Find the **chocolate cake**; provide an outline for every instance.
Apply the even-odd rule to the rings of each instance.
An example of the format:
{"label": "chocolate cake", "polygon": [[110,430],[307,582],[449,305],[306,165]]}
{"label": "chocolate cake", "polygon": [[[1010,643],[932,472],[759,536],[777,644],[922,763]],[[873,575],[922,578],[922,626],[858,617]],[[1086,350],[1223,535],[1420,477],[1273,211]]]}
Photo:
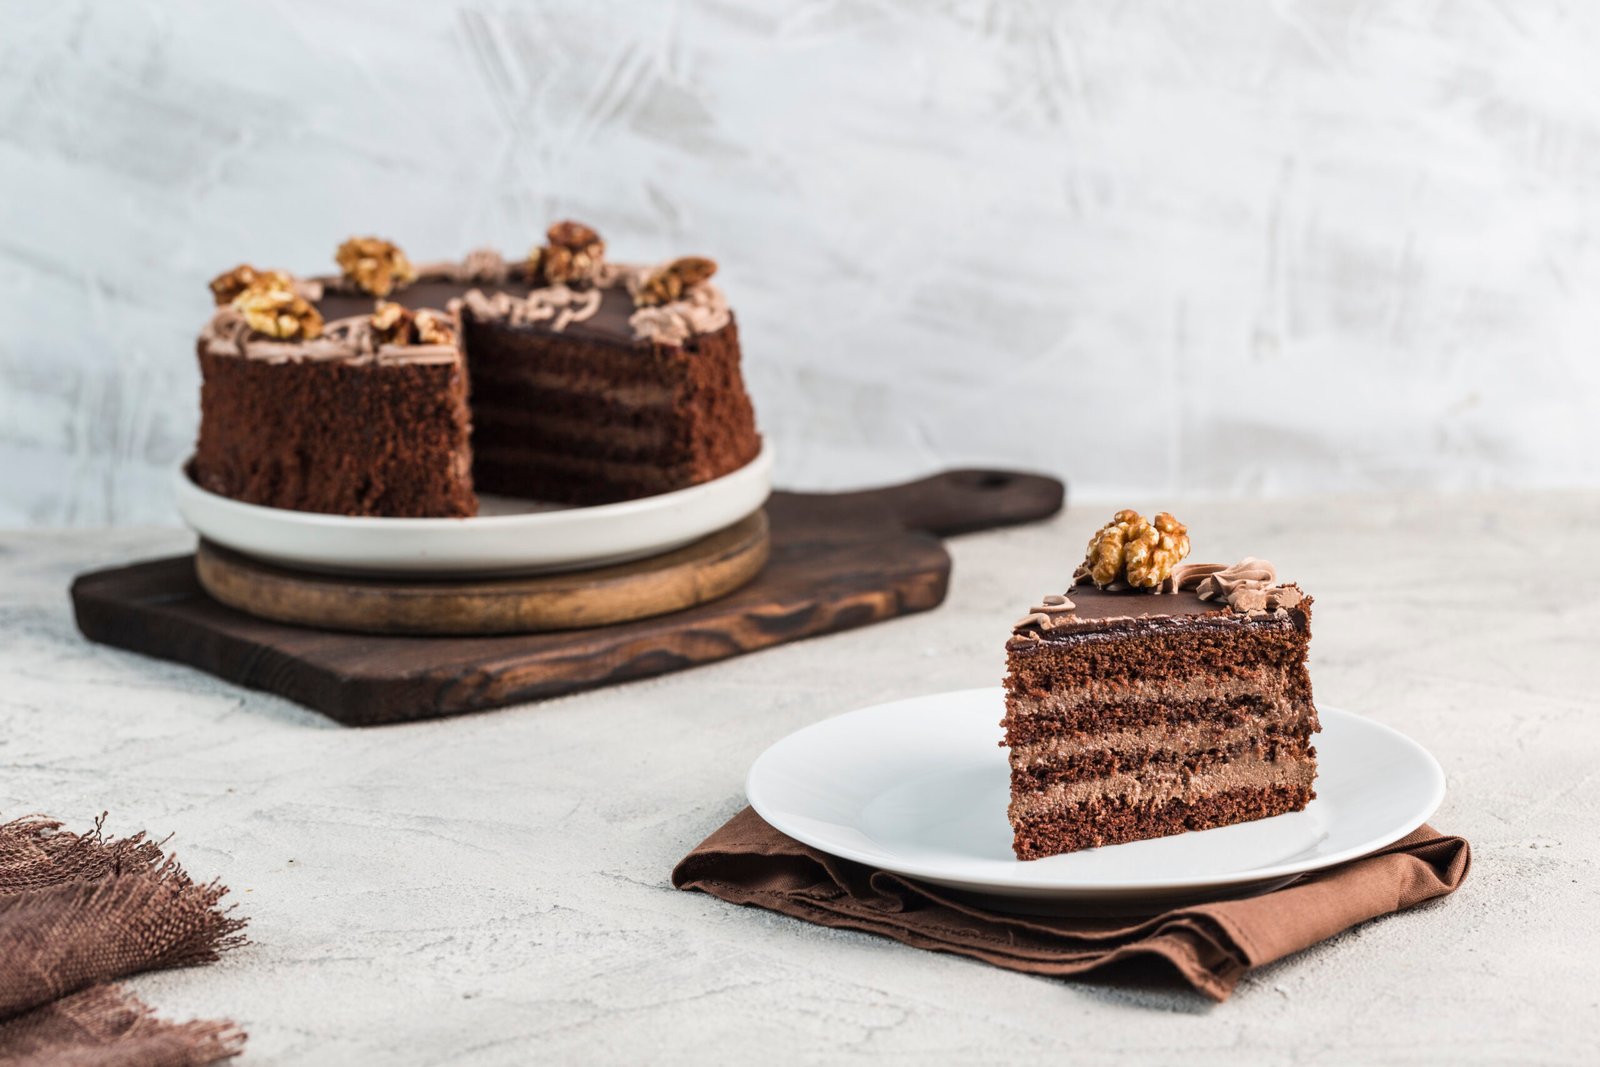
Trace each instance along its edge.
{"label": "chocolate cake", "polygon": [[[413,267],[398,247],[376,238],[353,238],[339,248],[340,275],[303,280],[242,267],[212,283],[220,308],[201,338],[202,418],[193,474],[203,488],[254,504],[352,515],[465,516],[477,513],[475,490],[570,504],[604,503],[685,488],[728,474],[753,460],[761,447],[741,373],[737,326],[719,289],[710,282],[716,264],[690,256],[650,268],[607,262],[599,235],[578,223],[552,226],[546,242],[520,263],[483,250],[459,262]],[[447,346],[361,346],[375,312],[438,324],[452,334]],[[300,319],[259,315],[252,325],[242,306],[264,295],[299,308]]]}
{"label": "chocolate cake", "polygon": [[1279,584],[1272,565],[1249,557],[1233,565],[1181,563],[1189,548],[1186,528],[1164,513],[1151,522],[1127,510],[1096,534],[1067,594],[1047,597],[1016,625],[1007,646],[1005,737],[1011,768],[1010,818],[1017,858],[1027,860],[1099,846],[1200,830],[1301,810],[1314,798],[1315,752],[1310,740],[1319,727],[1306,665],[1312,602],[1295,584]]}
{"label": "chocolate cake", "polygon": [[253,328],[245,317],[229,306],[215,314],[199,341],[203,414],[192,472],[201,486],[253,504],[349,515],[468,516],[476,511],[470,466],[467,380],[459,348],[452,334],[435,334],[432,343],[385,340],[369,315],[338,320],[311,339],[278,340]]}

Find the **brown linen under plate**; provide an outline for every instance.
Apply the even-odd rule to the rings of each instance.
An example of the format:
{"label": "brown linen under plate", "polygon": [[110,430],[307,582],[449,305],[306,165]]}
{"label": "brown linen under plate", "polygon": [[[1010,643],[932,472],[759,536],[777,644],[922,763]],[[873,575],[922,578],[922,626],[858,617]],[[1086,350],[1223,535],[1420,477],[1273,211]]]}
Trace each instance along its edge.
{"label": "brown linen under plate", "polygon": [[1015,971],[1061,977],[1086,974],[1115,963],[1168,965],[1196,990],[1219,1001],[1227,999],[1245,972],[1297,952],[1371,918],[1390,914],[1456,891],[1469,872],[1471,848],[1463,838],[1442,835],[1427,824],[1389,847],[1258,896],[1184,906],[1144,918],[1090,918],[1020,915],[981,908],[938,889],[815,850],[778,832],[747,807],[683,858],[671,875],[675,888],[699,890],[733,903],[758,906],[824,926],[859,930],[886,936],[915,947],[964,955]]}
{"label": "brown linen under plate", "polygon": [[230,1022],[173,1023],[156,1019],[139,999],[107,982],[143,971],[211,962],[222,952],[242,944],[244,922],[219,904],[227,889],[216,883],[198,884],[143,833],[120,839],[102,837],[100,825],[82,836],[66,832],[53,820],[31,817],[0,824],[0,1067],[34,1063],[200,1065],[240,1053],[245,1035]]}

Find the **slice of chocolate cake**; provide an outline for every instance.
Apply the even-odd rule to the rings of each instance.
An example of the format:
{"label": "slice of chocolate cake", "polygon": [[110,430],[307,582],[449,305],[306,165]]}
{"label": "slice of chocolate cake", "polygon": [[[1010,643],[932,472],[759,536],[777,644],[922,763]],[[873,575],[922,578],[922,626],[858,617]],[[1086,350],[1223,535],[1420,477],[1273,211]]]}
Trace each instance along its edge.
{"label": "slice of chocolate cake", "polygon": [[[451,317],[440,311],[411,312],[394,304],[327,324],[287,277],[241,269],[248,277],[213,316],[197,343],[202,374],[201,423],[191,474],[201,488],[252,504],[356,516],[466,516],[476,512],[470,465],[466,374]],[[226,275],[213,285],[228,288]]]}
{"label": "slice of chocolate cake", "polygon": [[1250,557],[1231,566],[1181,563],[1189,548],[1186,528],[1164,513],[1151,522],[1126,510],[1094,536],[1088,558],[1065,595],[1048,597],[1017,624],[1007,646],[1005,738],[1011,765],[1010,819],[1020,860],[1231,824],[1303,809],[1314,796],[1315,754],[1310,738],[1319,728],[1306,662],[1312,602],[1296,585],[1278,584],[1272,565]]}

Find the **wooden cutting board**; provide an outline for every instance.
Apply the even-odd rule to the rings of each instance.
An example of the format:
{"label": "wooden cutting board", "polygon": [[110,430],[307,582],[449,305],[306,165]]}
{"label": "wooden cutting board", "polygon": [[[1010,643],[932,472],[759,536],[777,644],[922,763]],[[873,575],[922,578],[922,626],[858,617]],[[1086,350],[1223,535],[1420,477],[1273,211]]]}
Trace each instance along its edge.
{"label": "wooden cutting board", "polygon": [[379,636],[311,629],[254,618],[207,597],[196,578],[193,554],[80,575],[71,588],[78,627],[91,640],[187,664],[230,681],[283,696],[351,726],[375,725],[462,714],[665,673],[801,639],[869,624],[938,606],[946,592],[951,562],[939,537],[1047,518],[1062,508],[1065,487],[1055,479],[1013,472],[965,469],[890,488],[840,494],[775,493],[765,507],[770,525],[770,559],[761,575],[728,596],[675,613],[602,627],[520,635],[456,637]]}

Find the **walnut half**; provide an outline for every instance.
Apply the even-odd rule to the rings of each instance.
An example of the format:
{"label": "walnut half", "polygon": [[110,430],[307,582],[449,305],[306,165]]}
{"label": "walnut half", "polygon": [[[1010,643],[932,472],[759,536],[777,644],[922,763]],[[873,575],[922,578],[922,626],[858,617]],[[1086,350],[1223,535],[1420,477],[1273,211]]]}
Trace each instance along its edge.
{"label": "walnut half", "polygon": [[376,297],[387,297],[396,287],[408,284],[416,278],[416,271],[404,253],[393,242],[377,237],[352,237],[341,244],[336,253],[336,260],[345,278],[366,292]]}
{"label": "walnut half", "polygon": [[311,340],[320,336],[323,328],[323,317],[305,298],[295,291],[288,278],[274,271],[260,276],[231,301],[231,306],[241,314],[250,328],[256,332],[280,340]]}
{"label": "walnut half", "polygon": [[656,306],[677,301],[692,287],[710,279],[717,271],[717,264],[707,257],[689,256],[676,259],[649,273],[640,284],[635,296],[635,303],[639,306]]}
{"label": "walnut half", "polygon": [[567,220],[552,225],[547,232],[547,244],[533,248],[529,258],[529,273],[536,284],[547,286],[593,281],[599,272],[604,256],[604,243],[594,229],[577,221]]}
{"label": "walnut half", "polygon": [[1177,564],[1189,554],[1190,546],[1187,528],[1169,513],[1159,513],[1152,523],[1130,508],[1118,512],[1109,523],[1094,534],[1087,548],[1084,569],[1095,585],[1105,589],[1119,582],[1136,589],[1157,590]]}
{"label": "walnut half", "polygon": [[415,313],[414,321],[418,344],[430,345],[447,345],[455,343],[455,329],[451,319],[434,311],[424,309]]}
{"label": "walnut half", "polygon": [[224,306],[232,303],[240,294],[253,285],[266,284],[280,288],[293,288],[294,281],[287,273],[280,271],[261,271],[248,264],[242,264],[213,278],[209,284],[216,307]]}
{"label": "walnut half", "polygon": [[412,345],[451,345],[456,341],[453,323],[445,316],[437,312],[425,309],[413,311],[393,302],[380,302],[370,318],[374,339],[377,344]]}

